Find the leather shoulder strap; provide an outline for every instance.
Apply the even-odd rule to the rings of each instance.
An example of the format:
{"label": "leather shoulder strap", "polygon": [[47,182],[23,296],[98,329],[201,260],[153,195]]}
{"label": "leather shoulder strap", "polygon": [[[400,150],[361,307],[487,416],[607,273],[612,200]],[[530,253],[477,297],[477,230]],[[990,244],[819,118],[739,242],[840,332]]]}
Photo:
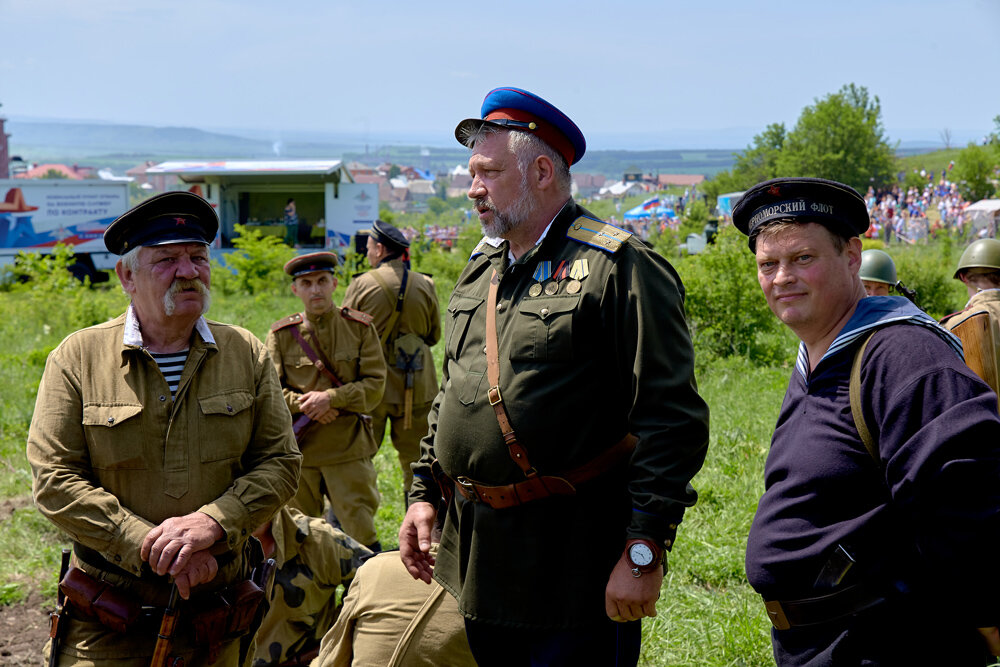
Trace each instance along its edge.
{"label": "leather shoulder strap", "polygon": [[868,343],[875,332],[868,333],[855,353],[853,361],[849,383],[850,404],[853,418],[860,437],[867,451],[877,465],[881,468],[881,461],[876,444],[865,421],[861,397],[861,388],[860,375],[862,364],[862,358]]}
{"label": "leather shoulder strap", "polygon": [[367,325],[371,325],[373,322],[373,317],[370,315],[362,311],[347,307],[342,307],[340,311],[341,316],[345,319],[358,322]]}
{"label": "leather shoulder strap", "polygon": [[498,339],[496,320],[499,280],[498,273],[494,269],[491,276],[486,309],[486,336],[487,376],[489,382],[488,399],[495,412],[504,440],[511,458],[528,478],[536,476],[537,472],[528,459],[526,450],[519,443],[505,408],[499,386],[499,362]]}
{"label": "leather shoulder strap", "polygon": [[[322,374],[329,379],[334,387],[339,387],[343,385],[342,381],[331,370],[329,361],[323,353],[317,342],[318,353],[301,334],[299,326],[289,329],[302,350],[320,372]],[[302,326],[315,341],[316,337],[306,318],[302,317]]]}

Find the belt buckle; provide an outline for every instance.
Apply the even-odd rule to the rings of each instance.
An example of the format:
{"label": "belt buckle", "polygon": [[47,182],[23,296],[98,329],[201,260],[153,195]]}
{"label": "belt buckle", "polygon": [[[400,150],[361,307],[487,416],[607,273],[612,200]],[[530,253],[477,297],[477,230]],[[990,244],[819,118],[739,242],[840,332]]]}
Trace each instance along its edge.
{"label": "belt buckle", "polygon": [[502,398],[499,386],[497,385],[489,388],[488,393],[488,399],[491,406],[494,406],[502,402]]}
{"label": "belt buckle", "polygon": [[791,626],[786,616],[780,601],[775,600],[771,601],[763,601],[766,609],[768,617],[773,626],[778,630],[788,630]]}

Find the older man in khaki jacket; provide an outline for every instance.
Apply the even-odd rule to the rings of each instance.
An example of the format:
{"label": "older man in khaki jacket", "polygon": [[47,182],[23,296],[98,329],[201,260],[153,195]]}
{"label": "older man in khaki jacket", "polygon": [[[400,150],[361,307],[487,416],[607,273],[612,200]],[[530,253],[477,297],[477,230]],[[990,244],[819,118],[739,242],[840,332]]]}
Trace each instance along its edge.
{"label": "older man in khaki jacket", "polygon": [[[96,585],[91,598],[75,603],[63,619],[56,663],[99,665],[149,665],[157,640],[157,631],[174,584],[182,599],[179,610],[186,622],[175,633],[169,655],[189,665],[240,665],[255,629],[250,625],[196,633],[200,615],[247,577],[253,565],[247,540],[256,526],[266,521],[295,491],[301,459],[274,370],[262,343],[247,330],[203,319],[209,304],[210,271],[208,247],[219,225],[211,205],[192,193],[174,192],[149,199],[117,219],[104,233],[110,251],[122,256],[115,269],[132,303],[121,317],[69,335],[48,357],[29,432],[27,454],[34,477],[34,501],[41,512],[72,539],[76,564]],[[143,610],[137,615],[123,614],[127,632],[105,617],[89,615],[99,602],[116,596]]]}

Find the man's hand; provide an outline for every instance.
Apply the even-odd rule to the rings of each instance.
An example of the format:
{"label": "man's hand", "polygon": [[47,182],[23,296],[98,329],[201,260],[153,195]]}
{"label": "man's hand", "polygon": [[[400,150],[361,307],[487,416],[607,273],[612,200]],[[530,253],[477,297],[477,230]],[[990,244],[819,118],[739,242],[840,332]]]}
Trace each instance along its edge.
{"label": "man's hand", "polygon": [[605,597],[606,613],[611,620],[621,622],[638,620],[644,617],[656,617],[655,604],[659,597],[663,578],[662,569],[658,568],[651,572],[643,573],[638,577],[634,577],[623,552],[612,572],[607,585]]}
{"label": "man's hand", "polygon": [[1000,656],[1000,629],[997,627],[986,627],[977,629],[984,639],[988,650],[991,656]]}
{"label": "man's hand", "polygon": [[419,579],[429,584],[432,580],[434,559],[430,556],[431,534],[436,515],[435,507],[429,502],[414,502],[408,509],[400,528],[399,535],[399,543],[401,560],[409,573],[415,579]]}
{"label": "man's hand", "polygon": [[216,559],[207,551],[196,551],[184,566],[174,577],[174,582],[177,586],[178,592],[183,599],[189,599],[191,589],[200,584],[210,582],[216,575],[218,571],[218,565]]}
{"label": "man's hand", "polygon": [[330,395],[325,391],[311,391],[300,396],[298,400],[299,406],[303,413],[311,419],[324,424],[330,423],[339,416],[339,411],[330,407]]}
{"label": "man's hand", "polygon": [[207,549],[225,536],[223,529],[212,517],[200,512],[194,512],[185,516],[169,518],[151,530],[144,539],[140,551],[141,558],[149,563],[154,572],[159,575],[169,574],[176,577],[181,573],[195,553]]}

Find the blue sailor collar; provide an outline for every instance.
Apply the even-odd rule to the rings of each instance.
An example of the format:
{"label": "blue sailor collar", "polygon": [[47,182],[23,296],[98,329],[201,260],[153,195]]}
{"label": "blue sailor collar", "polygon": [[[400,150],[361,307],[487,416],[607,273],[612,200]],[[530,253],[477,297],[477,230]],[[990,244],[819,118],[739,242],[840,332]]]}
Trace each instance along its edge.
{"label": "blue sailor collar", "polygon": [[[961,342],[956,336],[939,325],[936,321],[905,298],[897,296],[876,296],[860,299],[853,315],[834,340],[820,361],[827,359],[849,348],[862,337],[875,330],[890,325],[904,322],[925,327],[937,335],[949,345],[959,357],[965,359]],[[803,377],[808,379],[809,360],[805,344],[800,342],[796,364],[796,368]]]}
{"label": "blue sailor collar", "polygon": [[[123,345],[133,347],[143,347],[143,342],[138,319],[134,311],[134,306],[130,303],[126,315],[124,327]],[[196,322],[195,329],[205,343],[214,345],[216,342],[204,317],[200,316]]]}

